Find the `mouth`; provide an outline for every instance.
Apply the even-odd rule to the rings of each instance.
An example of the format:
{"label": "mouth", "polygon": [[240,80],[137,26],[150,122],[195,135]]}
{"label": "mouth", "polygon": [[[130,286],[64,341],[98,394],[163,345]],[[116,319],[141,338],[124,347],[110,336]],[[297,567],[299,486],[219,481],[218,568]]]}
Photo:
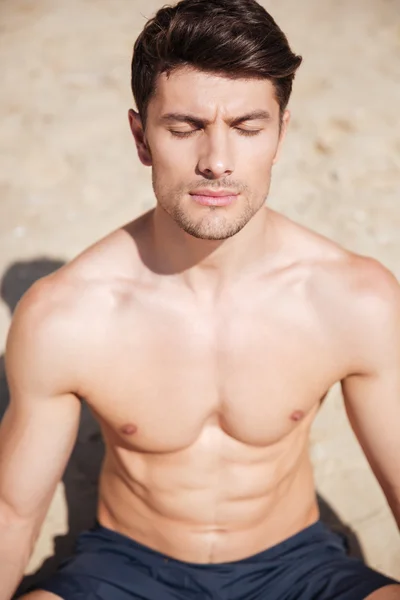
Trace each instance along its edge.
{"label": "mouth", "polygon": [[190,192],[190,195],[194,201],[201,205],[206,206],[228,206],[234,202],[238,198],[239,194],[229,190],[222,190],[218,191],[208,190],[197,190],[194,192]]}

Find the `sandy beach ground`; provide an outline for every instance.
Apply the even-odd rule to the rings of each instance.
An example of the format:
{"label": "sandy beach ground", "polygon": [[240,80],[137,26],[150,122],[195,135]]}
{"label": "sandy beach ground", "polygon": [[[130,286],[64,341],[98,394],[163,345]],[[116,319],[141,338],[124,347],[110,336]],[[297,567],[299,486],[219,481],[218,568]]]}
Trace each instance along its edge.
{"label": "sandy beach ground", "polygon": [[[3,348],[13,308],[21,295],[36,278],[49,273],[99,238],[154,205],[149,171],[139,164],[127,125],[127,110],[132,104],[129,82],[132,45],[148,17],[164,3],[155,0],[0,0],[0,273],[1,277],[0,344]],[[400,123],[400,1],[396,0],[267,0],[263,2],[288,36],[294,50],[304,56],[290,107],[293,117],[282,160],[276,168],[269,202],[275,209],[359,253],[375,257],[400,277]],[[315,468],[317,486],[327,519],[338,527],[347,528],[354,547],[372,566],[400,579],[400,537],[384,498],[347,423],[339,390],[333,388],[313,428],[311,450]],[[103,448],[98,430],[88,411],[84,411],[77,445],[65,475],[59,485],[27,572],[34,573],[45,563],[38,576],[51,571],[58,560],[70,550],[75,533],[92,522],[95,508],[97,475]],[[7,391],[1,362],[0,383],[0,411],[6,410]]]}

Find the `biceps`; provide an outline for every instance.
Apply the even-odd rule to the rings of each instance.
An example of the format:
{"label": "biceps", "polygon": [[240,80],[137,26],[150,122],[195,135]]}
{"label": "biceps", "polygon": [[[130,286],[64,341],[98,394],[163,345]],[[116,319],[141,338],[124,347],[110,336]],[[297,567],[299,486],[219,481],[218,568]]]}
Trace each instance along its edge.
{"label": "biceps", "polygon": [[0,501],[8,506],[19,516],[26,518],[32,518],[41,513],[52,497],[56,485],[62,475],[74,444],[79,424],[80,406],[79,400],[73,395],[37,400],[28,403],[12,401],[0,426]]}
{"label": "biceps", "polygon": [[376,475],[380,481],[392,485],[399,485],[398,475],[400,468],[400,378],[397,372],[392,371],[373,376],[355,376],[342,383],[343,391],[347,413],[354,431]]}
{"label": "biceps", "polygon": [[391,432],[398,432],[400,411],[400,379],[399,374],[392,371],[380,374],[353,376],[342,382],[342,388],[347,412],[355,428],[372,440],[381,436],[386,431],[390,436]]}

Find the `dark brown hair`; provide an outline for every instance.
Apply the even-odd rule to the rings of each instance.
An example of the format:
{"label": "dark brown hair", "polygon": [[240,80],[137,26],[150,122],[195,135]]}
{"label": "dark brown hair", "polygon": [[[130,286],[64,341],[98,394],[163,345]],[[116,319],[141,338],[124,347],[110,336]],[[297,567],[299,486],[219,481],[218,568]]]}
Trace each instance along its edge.
{"label": "dark brown hair", "polygon": [[158,75],[165,72],[169,74],[177,68],[185,66],[190,66],[202,71],[220,74],[230,78],[266,78],[274,83],[277,98],[282,114],[288,104],[296,71],[302,62],[302,58],[291,51],[287,38],[266,10],[255,0],[183,0],[174,6],[167,6],[159,10],[153,18],[149,20],[135,43],[132,65],[132,90],[141,119],[145,126],[148,104],[155,92]]}

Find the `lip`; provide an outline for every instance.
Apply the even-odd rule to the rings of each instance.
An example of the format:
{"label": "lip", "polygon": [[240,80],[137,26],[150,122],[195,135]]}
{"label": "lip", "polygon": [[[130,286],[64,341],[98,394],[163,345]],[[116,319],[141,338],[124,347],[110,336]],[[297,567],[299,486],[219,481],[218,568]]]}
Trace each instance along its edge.
{"label": "lip", "polygon": [[232,191],[226,190],[214,191],[216,190],[199,189],[201,190],[196,190],[192,192],[190,192],[190,195],[195,196],[203,196],[211,198],[229,197],[233,197],[238,196],[238,194]]}
{"label": "lip", "polygon": [[238,197],[238,194],[227,193],[221,194],[222,193],[217,194],[209,195],[209,191],[206,195],[202,190],[202,193],[196,194],[191,193],[190,195],[193,200],[198,204],[203,206],[218,207],[225,207],[230,205],[236,201]]}

